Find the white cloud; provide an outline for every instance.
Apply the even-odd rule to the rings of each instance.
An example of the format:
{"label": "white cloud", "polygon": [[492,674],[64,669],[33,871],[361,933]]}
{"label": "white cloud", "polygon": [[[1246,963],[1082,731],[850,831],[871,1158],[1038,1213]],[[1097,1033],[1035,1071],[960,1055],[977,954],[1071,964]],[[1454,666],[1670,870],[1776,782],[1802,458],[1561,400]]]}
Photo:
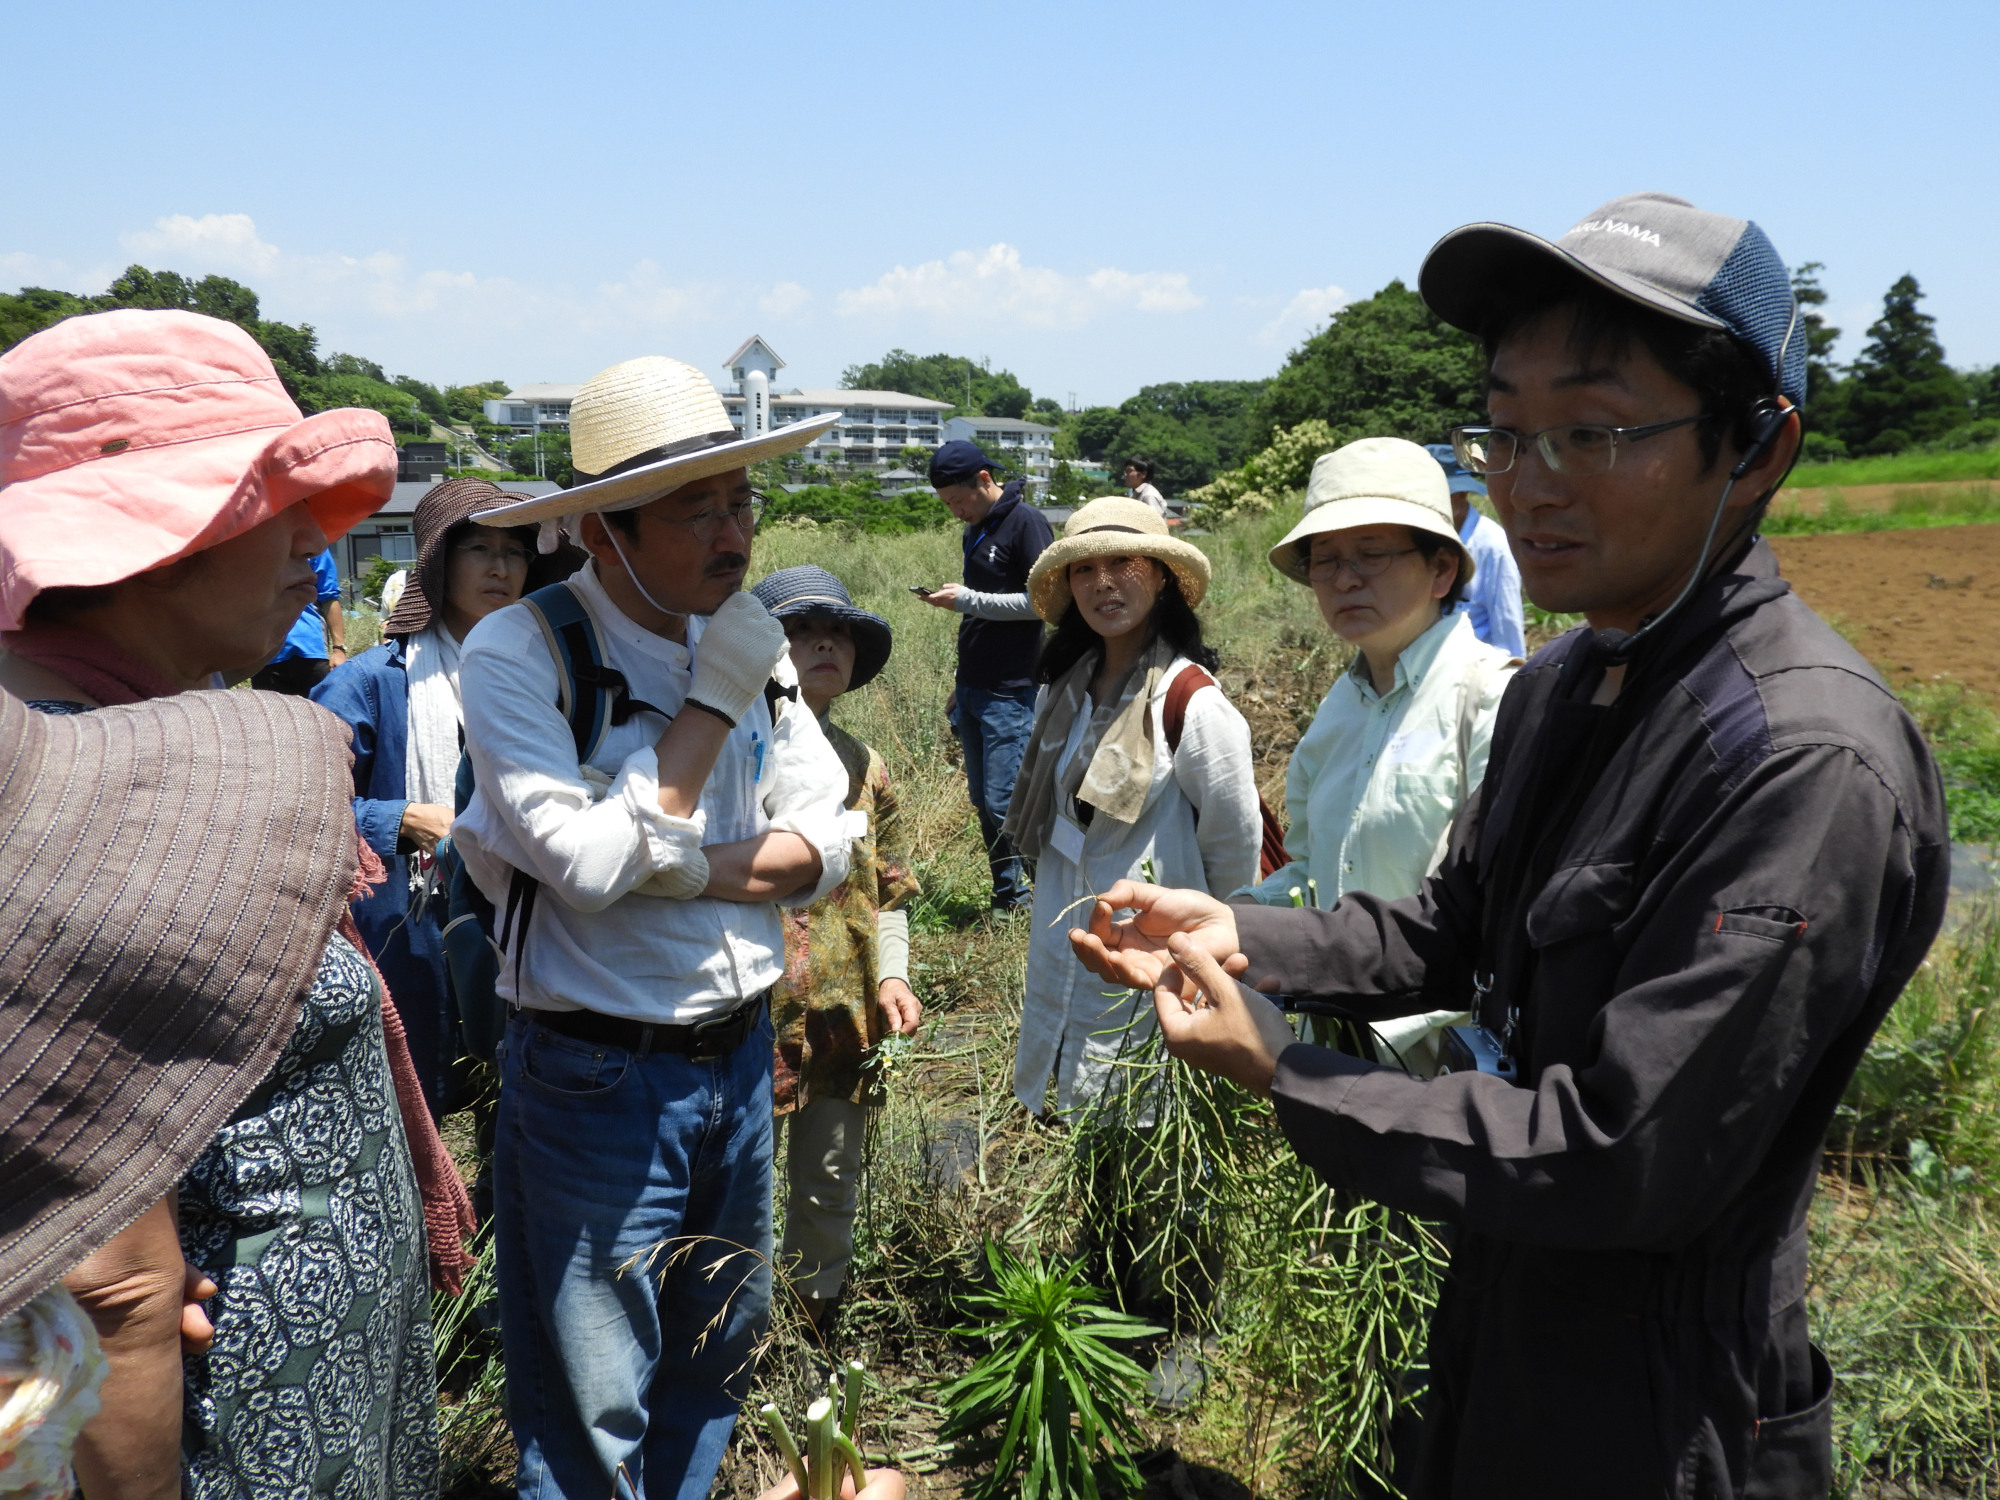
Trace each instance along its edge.
{"label": "white cloud", "polygon": [[152,230],[125,234],[120,241],[128,252],[142,256],[179,258],[203,270],[216,268],[266,276],[279,265],[279,248],[261,239],[249,214],[208,214],[197,217],[179,214],[158,218]]}
{"label": "white cloud", "polygon": [[1278,315],[1260,330],[1259,341],[1269,344],[1315,331],[1323,321],[1346,306],[1351,299],[1343,289],[1335,284],[1323,287],[1304,289],[1295,294]]}
{"label": "white cloud", "polygon": [[798,312],[812,300],[811,293],[797,282],[783,281],[772,286],[757,302],[758,309],[766,317],[781,318],[790,316]]}
{"label": "white cloud", "polygon": [[1192,290],[1187,274],[1175,272],[1131,272],[1108,267],[1080,276],[1024,264],[1018,249],[1002,242],[980,251],[959,250],[946,259],[896,267],[868,286],[841,291],[836,304],[841,315],[857,317],[912,313],[957,321],[1006,321],[1047,328],[1072,328],[1112,311],[1129,310],[1150,313],[1179,313],[1201,306],[1204,299]]}

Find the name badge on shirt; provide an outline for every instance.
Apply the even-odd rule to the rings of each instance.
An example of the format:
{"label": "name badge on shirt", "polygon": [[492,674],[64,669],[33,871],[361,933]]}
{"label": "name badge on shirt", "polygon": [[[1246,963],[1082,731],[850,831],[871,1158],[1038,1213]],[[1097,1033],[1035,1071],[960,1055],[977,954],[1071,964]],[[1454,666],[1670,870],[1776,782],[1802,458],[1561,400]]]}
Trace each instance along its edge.
{"label": "name badge on shirt", "polygon": [[1074,864],[1082,864],[1085,837],[1085,829],[1065,814],[1058,811],[1048,843],[1051,848]]}

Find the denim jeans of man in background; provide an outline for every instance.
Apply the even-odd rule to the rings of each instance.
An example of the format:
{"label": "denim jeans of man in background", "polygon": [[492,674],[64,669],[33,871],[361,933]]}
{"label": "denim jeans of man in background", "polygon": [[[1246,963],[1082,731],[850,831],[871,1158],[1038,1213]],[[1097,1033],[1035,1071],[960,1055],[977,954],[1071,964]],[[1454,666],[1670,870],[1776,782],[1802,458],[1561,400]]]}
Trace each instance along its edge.
{"label": "denim jeans of man in background", "polygon": [[517,1485],[522,1500],[694,1500],[708,1494],[750,1379],[751,1349],[766,1325],[770,1298],[773,1034],[768,1016],[732,1054],[705,1062],[578,1041],[534,1025],[531,1012],[512,1017],[504,1039],[495,1167],[497,1266],[510,1421],[520,1452]]}
{"label": "denim jeans of man in background", "polygon": [[1034,721],[1036,695],[1033,689],[1020,694],[994,691],[958,686],[950,723],[961,744],[971,799],[978,817],[992,872],[992,906],[1004,910],[1030,905],[1033,896],[1022,860],[1001,831]]}

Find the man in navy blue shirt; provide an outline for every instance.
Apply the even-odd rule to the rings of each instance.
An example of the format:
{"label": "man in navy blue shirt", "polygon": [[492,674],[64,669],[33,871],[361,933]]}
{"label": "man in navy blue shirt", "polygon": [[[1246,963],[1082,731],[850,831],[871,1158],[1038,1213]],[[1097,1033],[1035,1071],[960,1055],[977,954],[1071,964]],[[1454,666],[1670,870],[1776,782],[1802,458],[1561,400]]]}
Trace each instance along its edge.
{"label": "man in navy blue shirt", "polygon": [[329,548],[312,560],[317,587],[316,602],[301,612],[276,656],[252,677],[252,687],[306,698],[331,669],[347,660],[340,588],[334,557]]}
{"label": "man in navy blue shirt", "polygon": [[943,586],[927,596],[926,603],[961,614],[956,682],[947,710],[962,747],[972,802],[977,812],[992,871],[992,905],[997,912],[1029,907],[1033,896],[1019,856],[1001,832],[1018,769],[1032,729],[1036,692],[1034,676],[1043,630],[1026,593],[1028,572],[1053,537],[1047,518],[1023,500],[1023,481],[997,484],[993,475],[1001,468],[969,440],[953,440],[935,451],[929,480],[954,517],[963,523],[964,583]]}

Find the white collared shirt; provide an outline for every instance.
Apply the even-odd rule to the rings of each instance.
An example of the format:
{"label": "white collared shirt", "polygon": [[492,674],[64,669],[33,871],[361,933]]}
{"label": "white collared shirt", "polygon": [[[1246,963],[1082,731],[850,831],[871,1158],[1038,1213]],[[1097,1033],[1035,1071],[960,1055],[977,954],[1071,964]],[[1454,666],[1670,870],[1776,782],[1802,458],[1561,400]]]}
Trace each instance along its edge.
{"label": "white collared shirt", "polygon": [[[783,937],[776,905],[807,906],[844,881],[849,861],[846,772],[811,712],[794,699],[782,701],[775,727],[760,697],[728,736],[691,819],[674,818],[660,810],[656,745],[666,721],[647,712],[608,728],[589,763],[612,779],[609,793],[594,794],[577,764],[571,728],[557,706],[557,670],[537,621],[517,604],[487,617],[465,638],[460,670],[467,742],[477,783],[472,803],[454,825],[453,838],[479,888],[503,915],[514,868],[525,870],[539,883],[517,989],[513,963],[502,965],[498,993],[517,1006],[559,1010],[582,1009],[643,1021],[687,1022],[724,1011],[773,984],[783,974]],[[817,885],[775,904],[653,897],[635,890],[657,872],[671,870],[701,847],[744,839],[772,829],[795,832],[819,851],[823,871]],[[603,590],[593,562],[569,580],[595,623],[607,664],[625,675],[632,695],[671,715],[681,710],[706,619],[689,617],[687,647],[654,635],[627,618]],[[788,657],[780,657],[775,674],[783,686],[797,682]]]}

